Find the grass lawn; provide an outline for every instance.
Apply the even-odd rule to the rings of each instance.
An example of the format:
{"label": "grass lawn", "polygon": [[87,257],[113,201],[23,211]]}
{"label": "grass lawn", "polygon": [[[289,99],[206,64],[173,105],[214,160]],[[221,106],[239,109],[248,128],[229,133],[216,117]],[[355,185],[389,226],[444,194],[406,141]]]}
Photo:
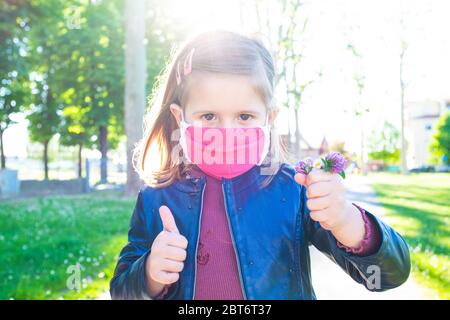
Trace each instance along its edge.
{"label": "grass lawn", "polygon": [[450,299],[450,174],[438,173],[422,173],[405,176],[380,173],[369,176],[380,200],[386,211],[388,222],[400,233],[404,236],[410,247],[412,263],[412,271],[420,283],[436,292],[439,299]]}
{"label": "grass lawn", "polygon": [[[0,299],[87,299],[94,298],[109,288],[109,282],[112,277],[119,252],[127,240],[127,231],[135,200],[130,198],[123,198],[118,194],[103,194],[77,195],[78,196],[56,196],[0,202]],[[80,267],[81,290],[69,290],[67,284],[68,279],[73,273],[67,273],[69,267],[78,263]]]}

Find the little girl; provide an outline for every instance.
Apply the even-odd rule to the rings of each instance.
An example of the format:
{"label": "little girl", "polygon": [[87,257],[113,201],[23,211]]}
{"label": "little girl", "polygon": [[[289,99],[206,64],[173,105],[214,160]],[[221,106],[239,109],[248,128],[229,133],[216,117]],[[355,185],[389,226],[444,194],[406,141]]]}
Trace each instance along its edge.
{"label": "little girl", "polygon": [[274,125],[277,114],[274,93],[275,68],[271,53],[259,39],[230,32],[216,31],[199,35],[187,42],[175,56],[161,88],[149,112],[156,112],[136,150],[136,167],[147,186],[140,190],[131,220],[127,244],[121,252],[110,287],[112,299],[316,299],[311,280],[309,246],[313,245],[340,266],[351,277],[371,291],[381,291],[396,287],[405,282],[411,272],[408,246],[400,235],[374,215],[347,200],[341,176],[317,169],[306,175],[297,172],[286,162]]}

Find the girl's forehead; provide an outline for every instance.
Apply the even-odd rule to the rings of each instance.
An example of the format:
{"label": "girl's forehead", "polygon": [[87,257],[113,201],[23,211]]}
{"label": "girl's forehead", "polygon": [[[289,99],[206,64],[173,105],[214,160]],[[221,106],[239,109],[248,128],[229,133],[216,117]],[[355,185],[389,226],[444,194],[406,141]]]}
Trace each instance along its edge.
{"label": "girl's forehead", "polygon": [[245,110],[253,112],[265,112],[265,103],[248,76],[225,74],[215,74],[210,76],[203,75],[199,75],[190,79],[187,96],[186,107],[186,111],[193,112],[207,110],[217,112],[241,112]]}

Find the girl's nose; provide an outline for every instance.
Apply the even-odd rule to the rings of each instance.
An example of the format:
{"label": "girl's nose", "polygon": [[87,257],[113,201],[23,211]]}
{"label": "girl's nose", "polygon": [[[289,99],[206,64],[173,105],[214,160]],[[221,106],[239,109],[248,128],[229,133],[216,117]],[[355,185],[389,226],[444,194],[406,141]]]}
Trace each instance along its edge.
{"label": "girl's nose", "polygon": [[231,128],[238,127],[238,125],[234,119],[230,118],[222,118],[219,124],[221,128],[222,127]]}

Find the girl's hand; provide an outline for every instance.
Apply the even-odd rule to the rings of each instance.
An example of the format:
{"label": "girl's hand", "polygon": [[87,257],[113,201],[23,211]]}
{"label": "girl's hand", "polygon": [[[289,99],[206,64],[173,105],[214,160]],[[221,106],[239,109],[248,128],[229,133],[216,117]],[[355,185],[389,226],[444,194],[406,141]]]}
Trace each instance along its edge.
{"label": "girl's hand", "polygon": [[186,250],[188,243],[187,239],[179,233],[172,214],[169,208],[165,206],[161,206],[159,210],[163,225],[164,230],[160,232],[154,241],[151,248],[151,252],[146,262],[146,269],[149,291],[152,297],[156,296],[163,290],[164,286],[176,282],[179,278],[179,274],[183,269],[186,256]]}
{"label": "girl's hand", "polygon": [[329,173],[319,169],[314,169],[307,175],[297,173],[294,178],[297,183],[304,185],[307,189],[307,206],[310,211],[310,218],[320,223],[321,227],[332,232],[339,242],[349,247],[357,247],[363,239],[365,231],[364,226],[364,221],[358,209],[346,200],[346,191],[342,177],[338,174]]}

